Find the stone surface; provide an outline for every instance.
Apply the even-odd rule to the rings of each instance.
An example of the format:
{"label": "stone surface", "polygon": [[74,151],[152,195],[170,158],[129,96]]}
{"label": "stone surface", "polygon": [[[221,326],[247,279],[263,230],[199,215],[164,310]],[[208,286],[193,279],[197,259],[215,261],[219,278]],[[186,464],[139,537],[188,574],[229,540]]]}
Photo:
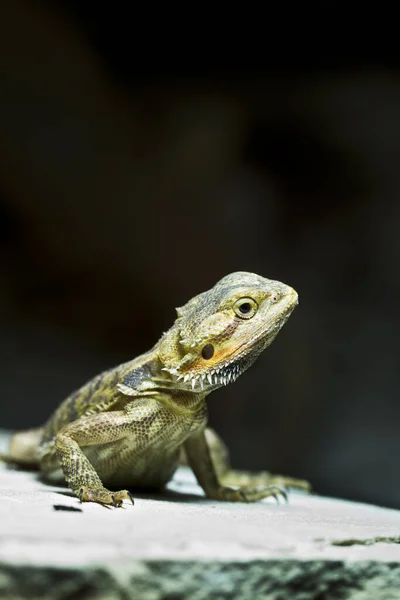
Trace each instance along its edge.
{"label": "stone surface", "polygon": [[[0,598],[70,598],[74,593],[80,598],[141,598],[149,600],[186,598],[200,600],[204,598],[293,599],[353,598],[357,600],[388,599],[400,598],[400,511],[291,492],[288,505],[266,501],[251,505],[222,504],[204,499],[189,470],[181,469],[170,486],[169,492],[161,497],[136,495],[135,507],[127,504],[123,509],[106,508],[92,504],[82,504],[65,489],[40,483],[35,473],[12,470],[0,464]],[[0,436],[0,452],[5,450],[7,435]],[[55,510],[55,505],[80,511]]]}

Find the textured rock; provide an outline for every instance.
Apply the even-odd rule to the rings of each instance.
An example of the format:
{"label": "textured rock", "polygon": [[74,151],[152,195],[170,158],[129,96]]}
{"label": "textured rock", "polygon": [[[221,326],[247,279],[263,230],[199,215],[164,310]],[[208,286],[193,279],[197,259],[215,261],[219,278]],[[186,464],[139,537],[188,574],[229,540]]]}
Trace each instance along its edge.
{"label": "textured rock", "polygon": [[[400,599],[400,512],[367,505],[292,493],[288,505],[266,501],[253,505],[222,504],[205,500],[188,469],[179,471],[167,494],[161,497],[136,495],[136,504],[122,509],[109,509],[90,504],[82,504],[65,489],[46,485],[37,480],[37,474],[7,469],[3,464],[0,468],[0,598],[142,598],[148,600],[188,598],[198,600],[214,597],[220,598],[317,600],[335,598],[353,598],[357,600]],[[5,434],[0,440],[0,452],[6,441]]]}

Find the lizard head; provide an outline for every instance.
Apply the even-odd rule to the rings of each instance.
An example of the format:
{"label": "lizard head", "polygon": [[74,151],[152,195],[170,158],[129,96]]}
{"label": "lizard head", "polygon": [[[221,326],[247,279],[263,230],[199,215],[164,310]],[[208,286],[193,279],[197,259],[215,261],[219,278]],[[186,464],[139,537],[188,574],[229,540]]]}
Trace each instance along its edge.
{"label": "lizard head", "polygon": [[173,379],[176,387],[208,392],[234,380],[253,363],[262,351],[270,345],[298,303],[298,296],[294,289],[280,282],[267,279],[252,273],[238,272],[226,276],[211,289],[195,297],[182,307],[177,309],[178,317],[173,327],[161,338],[158,348],[158,356],[163,364],[163,368]]}

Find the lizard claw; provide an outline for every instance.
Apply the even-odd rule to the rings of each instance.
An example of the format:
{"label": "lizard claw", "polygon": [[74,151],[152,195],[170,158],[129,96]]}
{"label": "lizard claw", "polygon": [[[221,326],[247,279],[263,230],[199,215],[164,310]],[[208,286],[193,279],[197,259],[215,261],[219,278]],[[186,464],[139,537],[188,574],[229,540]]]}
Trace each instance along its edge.
{"label": "lizard claw", "polygon": [[271,495],[274,497],[278,504],[280,503],[279,498],[281,495],[286,503],[288,503],[288,495],[285,489],[285,488],[278,486],[273,486],[276,491],[274,491]]}
{"label": "lizard claw", "polygon": [[245,487],[236,488],[221,486],[217,492],[216,499],[226,501],[255,502],[268,497],[273,497],[279,505],[279,498],[281,495],[287,504],[288,500],[288,496],[285,489],[276,485],[268,485],[270,486],[258,487],[255,488]]}
{"label": "lizard claw", "polygon": [[[123,499],[120,499],[118,502],[115,498],[115,495],[112,495],[112,500],[114,507],[121,507],[123,503]],[[126,491],[126,495],[127,495],[130,501],[131,501],[132,505],[134,505],[134,499],[132,495],[129,491]]]}
{"label": "lizard claw", "polygon": [[280,503],[280,498],[282,498],[286,504],[289,502],[288,498],[288,494],[285,488],[280,486],[274,485],[269,485],[269,486],[258,488],[257,491],[261,493],[263,498],[269,497],[273,497],[278,505]]}

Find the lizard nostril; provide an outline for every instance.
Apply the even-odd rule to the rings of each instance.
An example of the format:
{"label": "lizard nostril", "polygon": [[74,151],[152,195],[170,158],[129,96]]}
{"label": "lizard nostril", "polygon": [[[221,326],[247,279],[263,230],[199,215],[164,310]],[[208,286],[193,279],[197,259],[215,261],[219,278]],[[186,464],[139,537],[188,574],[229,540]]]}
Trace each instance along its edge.
{"label": "lizard nostril", "polygon": [[212,358],[214,354],[214,346],[211,344],[207,344],[202,350],[202,355],[203,359],[208,360]]}

